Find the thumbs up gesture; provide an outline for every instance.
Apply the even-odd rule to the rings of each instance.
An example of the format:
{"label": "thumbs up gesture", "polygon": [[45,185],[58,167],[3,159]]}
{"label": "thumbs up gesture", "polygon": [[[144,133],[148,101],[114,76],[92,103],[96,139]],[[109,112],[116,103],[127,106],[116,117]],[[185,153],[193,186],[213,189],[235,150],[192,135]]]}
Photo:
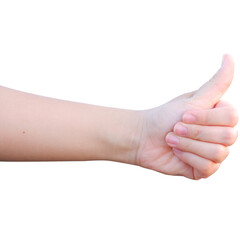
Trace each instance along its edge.
{"label": "thumbs up gesture", "polygon": [[237,113],[231,104],[220,100],[229,87],[232,81],[234,72],[234,63],[230,55],[224,55],[221,68],[218,71],[212,78],[197,90],[189,93],[184,94],[156,108],[145,110],[143,111],[142,130],[137,152],[136,157],[136,164],[165,174],[184,176],[196,180],[209,177],[218,169],[221,163],[227,156],[229,152],[228,147],[236,141],[237,137],[237,132],[234,128],[238,121]]}

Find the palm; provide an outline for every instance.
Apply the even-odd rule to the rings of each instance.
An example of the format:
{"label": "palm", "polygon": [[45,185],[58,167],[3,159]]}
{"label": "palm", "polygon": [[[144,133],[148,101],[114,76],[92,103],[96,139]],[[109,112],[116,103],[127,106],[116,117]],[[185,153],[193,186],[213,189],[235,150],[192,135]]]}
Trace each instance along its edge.
{"label": "palm", "polygon": [[165,141],[165,137],[168,132],[172,131],[173,127],[177,122],[181,120],[183,113],[189,110],[203,108],[203,106],[198,105],[197,101],[191,98],[194,93],[188,93],[178,97],[167,103],[159,107],[147,110],[146,109],[145,116],[145,121],[141,140],[138,152],[137,161],[138,164],[143,167],[155,170],[162,173],[173,175],[183,175],[192,178],[193,176],[193,168],[183,162],[175,156],[173,152],[171,147],[169,147]]}

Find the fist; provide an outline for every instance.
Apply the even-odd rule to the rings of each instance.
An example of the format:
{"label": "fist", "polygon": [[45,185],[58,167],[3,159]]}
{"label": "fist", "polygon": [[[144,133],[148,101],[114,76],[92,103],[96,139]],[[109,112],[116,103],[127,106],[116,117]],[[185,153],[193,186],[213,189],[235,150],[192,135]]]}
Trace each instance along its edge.
{"label": "fist", "polygon": [[173,131],[167,134],[166,141],[169,146],[173,148],[173,151],[176,157],[193,168],[193,174],[195,179],[206,178],[216,172],[222,162],[229,154],[228,146],[232,145],[236,141],[238,134],[234,127],[238,121],[238,115],[236,110],[227,102],[219,101],[214,108],[207,110],[200,110],[188,111],[182,116],[182,121],[175,124]]}

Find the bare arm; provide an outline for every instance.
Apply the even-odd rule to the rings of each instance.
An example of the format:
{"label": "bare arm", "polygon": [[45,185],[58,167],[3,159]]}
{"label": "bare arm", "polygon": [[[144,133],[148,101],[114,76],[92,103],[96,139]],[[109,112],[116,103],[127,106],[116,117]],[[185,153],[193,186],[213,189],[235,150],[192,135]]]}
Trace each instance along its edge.
{"label": "bare arm", "polygon": [[140,128],[140,111],[136,111],[106,107],[74,102],[55,99],[36,95],[14,90],[4,87],[0,87],[0,160],[7,161],[21,161],[76,160],[90,160],[97,159],[118,161],[133,164],[135,157],[137,144],[138,128]]}
{"label": "bare arm", "polygon": [[213,77],[197,90],[177,97],[166,103],[155,108],[138,111],[134,110],[120,109],[54,99],[18,91],[0,86],[0,160],[7,161],[92,160],[109,160],[138,165],[142,167],[154,170],[165,174],[186,176],[191,179],[199,179],[208,177],[216,172],[222,162],[228,155],[229,151],[228,147],[236,141],[238,135],[234,127],[238,121],[238,113],[231,104],[220,100],[232,82],[234,70],[234,64],[230,55],[225,55],[221,67]]}

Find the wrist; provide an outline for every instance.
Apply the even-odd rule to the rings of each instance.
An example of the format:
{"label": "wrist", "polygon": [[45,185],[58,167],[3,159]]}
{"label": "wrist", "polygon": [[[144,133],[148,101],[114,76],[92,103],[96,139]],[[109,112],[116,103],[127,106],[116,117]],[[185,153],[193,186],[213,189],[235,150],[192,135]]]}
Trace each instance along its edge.
{"label": "wrist", "polygon": [[105,141],[106,154],[105,159],[107,160],[114,161],[131,164],[136,164],[136,156],[139,143],[141,137],[141,133],[143,124],[143,111],[137,110],[129,110],[123,109],[109,108],[108,118],[104,125],[101,129],[101,138],[104,143]]}

